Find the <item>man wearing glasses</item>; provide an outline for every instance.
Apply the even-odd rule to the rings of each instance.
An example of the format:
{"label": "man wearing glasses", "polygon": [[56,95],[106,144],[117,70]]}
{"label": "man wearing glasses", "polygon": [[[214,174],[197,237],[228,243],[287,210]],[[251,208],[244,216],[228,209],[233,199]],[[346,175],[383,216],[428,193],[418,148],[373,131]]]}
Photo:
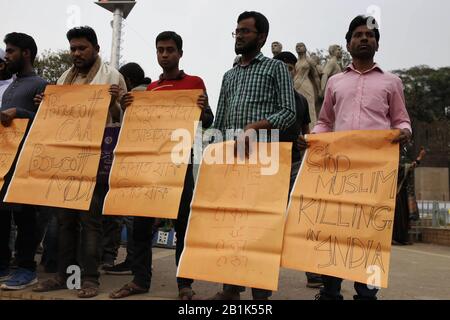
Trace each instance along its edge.
{"label": "man wearing glasses", "polygon": [[[252,129],[257,131],[261,129],[274,130],[272,129],[285,130],[296,122],[296,112],[292,79],[284,63],[280,61],[267,58],[260,51],[266,42],[269,31],[269,23],[266,17],[259,12],[243,12],[238,19],[238,26],[232,36],[236,38],[235,47],[235,53],[242,56],[236,65],[224,75],[221,90],[214,127],[221,131],[223,135],[229,130],[233,130],[237,136],[238,141],[245,139],[245,132]],[[246,288],[230,285],[224,285],[223,291],[214,296],[212,300],[236,300],[240,298],[240,293]],[[253,299],[258,300],[267,300],[271,295],[270,291],[259,289],[252,289]]]}

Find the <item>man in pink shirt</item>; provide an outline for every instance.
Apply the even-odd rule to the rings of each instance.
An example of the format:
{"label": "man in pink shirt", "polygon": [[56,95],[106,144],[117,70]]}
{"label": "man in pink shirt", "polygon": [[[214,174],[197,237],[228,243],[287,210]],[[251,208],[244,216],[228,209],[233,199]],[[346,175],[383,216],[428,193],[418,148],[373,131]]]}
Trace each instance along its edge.
{"label": "man in pink shirt", "polygon": [[[405,105],[402,82],[398,77],[381,69],[374,61],[374,57],[379,48],[380,34],[376,22],[372,17],[358,16],[351,23],[346,37],[348,50],[353,58],[353,62],[343,73],[333,76],[329,81],[326,88],[324,101],[317,125],[313,129],[312,133],[320,133],[340,131],[363,130],[380,130],[399,129],[401,133],[391,142],[396,143],[405,143],[411,139],[411,123]],[[324,287],[316,298],[322,300],[342,300],[344,296],[340,295],[342,279],[328,276],[323,276]],[[355,300],[376,300],[377,289],[372,289],[362,283],[355,283],[354,287],[356,291]],[[309,146],[303,137],[299,137],[298,145],[301,149],[305,149]]]}

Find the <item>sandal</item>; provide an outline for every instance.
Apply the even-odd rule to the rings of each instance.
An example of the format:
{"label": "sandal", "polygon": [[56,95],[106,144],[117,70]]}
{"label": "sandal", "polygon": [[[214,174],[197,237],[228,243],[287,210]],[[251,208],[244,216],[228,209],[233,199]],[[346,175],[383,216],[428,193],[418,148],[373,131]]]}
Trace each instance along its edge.
{"label": "sandal", "polygon": [[127,284],[120,289],[111,293],[110,296],[111,299],[120,299],[128,297],[133,295],[140,294],[148,293],[148,289],[143,289],[132,282]]}
{"label": "sandal", "polygon": [[82,288],[77,291],[77,294],[78,298],[85,299],[92,298],[97,296],[99,292],[99,289],[98,284],[91,282],[86,282],[82,284]]}
{"label": "sandal", "polygon": [[192,300],[196,293],[190,288],[183,288],[179,290],[179,299],[182,300]]}
{"label": "sandal", "polygon": [[40,293],[67,289],[66,282],[60,278],[51,278],[39,283],[31,290],[34,292],[40,292]]}

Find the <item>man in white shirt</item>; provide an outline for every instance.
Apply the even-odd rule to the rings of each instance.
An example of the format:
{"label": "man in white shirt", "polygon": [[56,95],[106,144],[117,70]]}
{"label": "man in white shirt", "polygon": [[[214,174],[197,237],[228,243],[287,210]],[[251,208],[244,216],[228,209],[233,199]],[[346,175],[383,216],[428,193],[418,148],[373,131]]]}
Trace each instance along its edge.
{"label": "man in white shirt", "polygon": [[3,94],[10,84],[12,83],[13,79],[11,72],[6,68],[5,56],[5,52],[1,47],[0,50],[0,107],[2,103],[2,98]]}

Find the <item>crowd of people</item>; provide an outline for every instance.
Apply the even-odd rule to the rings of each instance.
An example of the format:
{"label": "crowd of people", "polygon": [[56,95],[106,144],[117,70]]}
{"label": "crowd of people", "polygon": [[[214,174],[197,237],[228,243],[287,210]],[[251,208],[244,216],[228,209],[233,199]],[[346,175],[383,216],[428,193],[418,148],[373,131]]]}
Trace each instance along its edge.
{"label": "crowd of people", "polygon": [[[311,118],[307,99],[295,90],[294,81],[297,57],[289,52],[281,52],[272,59],[264,56],[261,51],[269,35],[269,22],[263,14],[253,11],[242,13],[238,18],[235,33],[235,52],[238,56],[232,68],[224,74],[215,117],[210,107],[205,83],[200,77],[190,75],[179,69],[179,62],[183,55],[183,40],[177,33],[170,31],[160,32],[155,41],[158,63],[163,71],[158,79],[152,82],[137,63],[129,63],[116,70],[99,57],[100,48],[95,31],[89,27],[76,27],[66,33],[73,64],[57,81],[57,85],[102,84],[110,85],[111,100],[106,128],[120,125],[122,114],[133,102],[132,91],[141,90],[153,91],[166,90],[200,89],[204,92],[198,99],[203,128],[213,127],[223,132],[227,130],[244,130],[236,136],[236,142],[244,139],[247,130],[280,129],[280,141],[293,143],[290,189],[292,189],[301,164],[303,151],[309,147],[305,134],[355,130],[376,130],[399,129],[399,134],[393,142],[404,144],[410,140],[412,133],[410,120],[406,109],[401,80],[374,63],[374,57],[379,48],[380,31],[368,24],[369,17],[358,16],[351,22],[346,36],[347,48],[354,62],[342,72],[329,78],[325,91],[323,105],[316,125],[310,128]],[[67,289],[67,268],[72,265],[81,265],[81,287],[77,292],[78,298],[92,298],[99,294],[100,269],[112,274],[133,274],[133,280],[109,294],[112,300],[149,292],[152,278],[152,240],[155,229],[155,219],[140,217],[102,217],[103,203],[109,184],[100,182],[96,185],[89,213],[71,209],[39,207],[25,204],[19,205],[0,202],[0,274],[1,288],[5,290],[20,290],[33,285],[33,292],[44,292]],[[13,32],[5,36],[6,49],[0,52],[0,108],[1,125],[9,126],[15,118],[26,118],[32,121],[43,99],[47,81],[34,73],[33,66],[37,53],[37,46],[32,37],[26,34]],[[184,247],[184,241],[194,189],[193,168],[190,164],[187,171],[177,219],[174,224],[177,233],[176,262],[177,266]],[[308,286],[321,288],[317,298],[335,300],[343,299],[340,291],[342,279],[323,275],[307,274]],[[224,283],[223,290],[210,299],[218,300],[236,300],[245,288]],[[37,280],[35,255],[42,242],[44,249],[41,262],[54,276],[44,281]],[[180,300],[192,300],[195,296],[192,279],[177,278]],[[127,256],[124,262],[116,263],[121,231],[124,224],[128,231]],[[377,290],[362,283],[355,283],[356,299],[376,299]],[[251,293],[256,301],[269,299],[272,292],[254,287]],[[15,163],[5,178],[5,183],[0,195],[3,200]],[[15,244],[11,245],[11,225],[18,229]],[[12,252],[15,252],[15,271],[11,267]]]}

